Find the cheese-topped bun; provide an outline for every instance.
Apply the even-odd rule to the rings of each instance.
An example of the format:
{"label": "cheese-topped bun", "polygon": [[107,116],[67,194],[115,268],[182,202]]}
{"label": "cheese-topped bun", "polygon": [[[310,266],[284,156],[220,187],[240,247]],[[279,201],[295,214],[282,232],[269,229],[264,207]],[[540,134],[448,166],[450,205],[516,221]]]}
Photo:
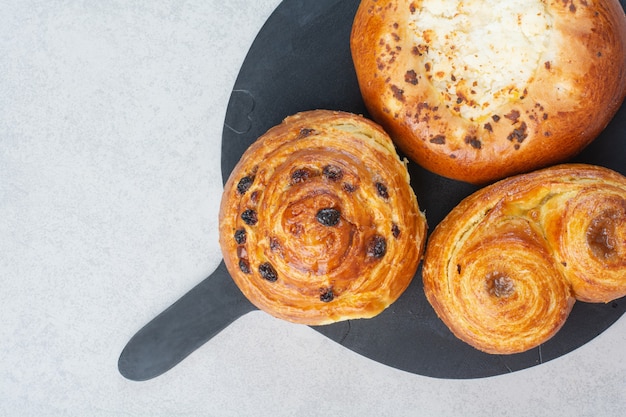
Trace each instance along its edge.
{"label": "cheese-topped bun", "polygon": [[618,0],[500,0],[363,0],[358,9],[351,33],[351,49],[357,76],[365,104],[372,117],[385,128],[402,151],[425,168],[446,177],[477,184],[560,162],[578,153],[596,137],[616,113],[626,93],[626,18]]}
{"label": "cheese-topped bun", "polygon": [[423,253],[426,233],[426,223],[410,184],[406,166],[400,159],[389,136],[376,124],[362,117],[348,113],[317,110],[292,115],[268,131],[246,150],[225,184],[220,210],[220,243],[227,269],[242,292],[255,306],[276,317],[298,323],[318,325],[349,319],[374,317],[398,298],[412,281]]}

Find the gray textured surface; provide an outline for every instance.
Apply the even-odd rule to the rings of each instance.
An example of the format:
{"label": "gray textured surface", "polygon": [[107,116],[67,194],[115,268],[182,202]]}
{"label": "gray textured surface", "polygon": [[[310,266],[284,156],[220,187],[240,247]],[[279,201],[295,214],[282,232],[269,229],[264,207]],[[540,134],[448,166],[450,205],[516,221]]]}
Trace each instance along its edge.
{"label": "gray textured surface", "polygon": [[321,415],[366,416],[470,415],[541,416],[623,415],[626,411],[626,318],[621,319],[597,339],[570,354],[546,364],[513,374],[479,380],[455,381],[431,379],[391,369],[354,354],[308,328],[281,322],[256,311],[242,318],[165,375],[143,383],[126,381],[117,371],[117,357],[129,338],[143,325],[209,274],[218,263],[217,212],[221,189],[219,162],[221,132],[228,98],[243,59],[259,28],[280,1],[110,1],[0,1],[0,321],[0,415],[180,416],[312,416]]}

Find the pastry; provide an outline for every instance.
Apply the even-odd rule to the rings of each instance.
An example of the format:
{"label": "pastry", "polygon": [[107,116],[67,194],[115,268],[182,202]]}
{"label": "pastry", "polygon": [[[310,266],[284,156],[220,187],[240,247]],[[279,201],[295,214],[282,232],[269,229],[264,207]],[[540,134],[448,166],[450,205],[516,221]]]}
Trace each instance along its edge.
{"label": "pastry", "polygon": [[460,202],[433,231],[427,246],[422,273],[425,293],[437,314],[456,336],[480,350],[490,353],[508,354],[521,352],[537,346],[551,338],[565,322],[576,299],[588,302],[608,302],[626,295],[626,177],[606,168],[583,164],[564,164],[508,178],[481,189]]}
{"label": "pastry", "polygon": [[403,152],[424,168],[443,176],[475,184],[483,184],[512,175],[563,162],[580,151],[599,135],[618,110],[626,92],[626,18],[618,0],[559,1],[531,0],[503,0],[498,2],[481,0],[362,0],[355,17],[350,40],[353,61],[364,102],[372,118],[382,125]]}
{"label": "pastry", "polygon": [[245,296],[258,308],[278,318],[297,323],[319,325],[348,319],[373,317],[381,312],[400,296],[412,280],[423,253],[426,231],[426,222],[410,184],[405,162],[400,160],[389,136],[375,123],[354,114],[315,109],[293,115],[268,131],[247,149],[226,182],[220,208],[220,244],[228,271]]}

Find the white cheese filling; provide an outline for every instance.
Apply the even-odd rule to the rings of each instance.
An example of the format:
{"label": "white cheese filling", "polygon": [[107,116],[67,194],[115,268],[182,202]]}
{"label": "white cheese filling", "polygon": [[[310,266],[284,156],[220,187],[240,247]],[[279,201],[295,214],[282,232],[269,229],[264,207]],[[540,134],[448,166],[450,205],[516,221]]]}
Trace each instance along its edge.
{"label": "white cheese filling", "polygon": [[409,23],[412,30],[430,80],[441,95],[444,103],[465,118],[475,120],[490,115],[499,107],[508,101],[524,96],[526,87],[533,77],[550,40],[553,24],[543,0],[423,0],[412,16]]}

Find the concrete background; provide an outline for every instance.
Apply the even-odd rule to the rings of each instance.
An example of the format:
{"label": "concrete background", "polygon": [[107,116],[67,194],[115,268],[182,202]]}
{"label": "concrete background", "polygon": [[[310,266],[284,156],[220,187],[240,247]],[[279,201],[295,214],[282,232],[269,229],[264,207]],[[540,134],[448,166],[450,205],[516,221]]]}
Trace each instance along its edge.
{"label": "concrete background", "polygon": [[623,415],[626,411],[626,318],[580,349],[549,363],[513,374],[477,380],[455,381],[428,378],[392,369],[351,352],[308,328],[281,322],[257,311],[242,317],[168,373],[147,382],[129,382],[117,372],[117,359],[124,345],[137,330],[212,272],[220,260],[217,238],[217,212],[221,191],[220,142],[227,101],[248,49],[265,20],[279,4],[279,0],[181,1],[6,1],[0,1],[0,335],[0,416],[429,416],[433,415],[568,416]]}

